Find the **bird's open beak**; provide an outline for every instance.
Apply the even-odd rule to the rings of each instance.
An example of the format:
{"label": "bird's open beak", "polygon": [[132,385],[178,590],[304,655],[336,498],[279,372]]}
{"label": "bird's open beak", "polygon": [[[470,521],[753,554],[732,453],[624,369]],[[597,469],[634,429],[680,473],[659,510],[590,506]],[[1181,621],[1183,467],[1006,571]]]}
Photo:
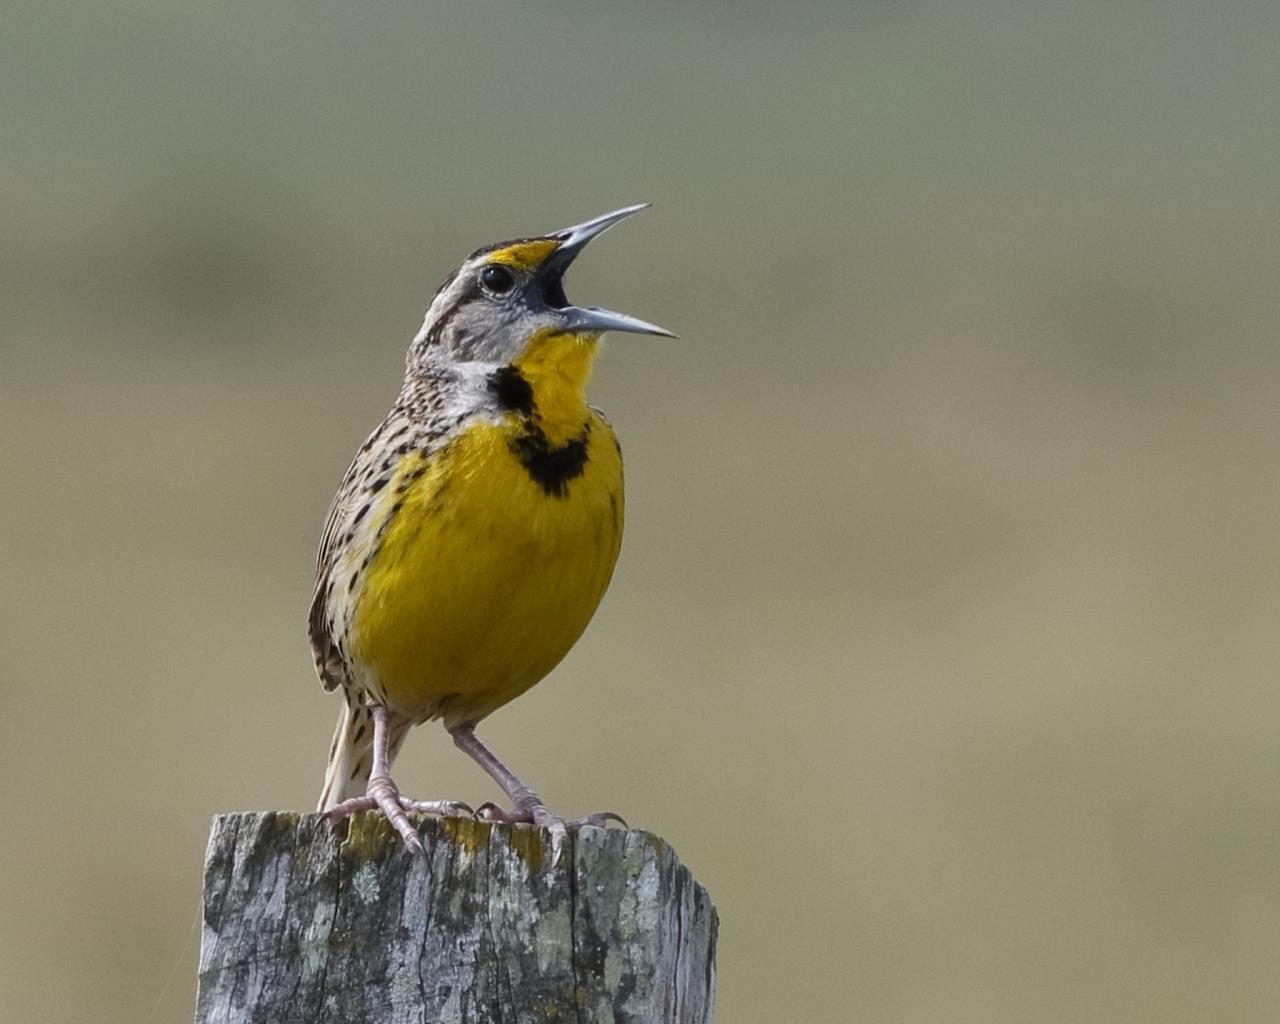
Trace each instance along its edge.
{"label": "bird's open beak", "polygon": [[[623,208],[577,225],[549,233],[545,237],[559,241],[561,245],[545,260],[539,276],[553,277],[557,287],[564,272],[590,241],[620,221],[648,207],[647,202]],[[578,307],[567,303],[558,307],[568,330],[577,333],[599,334],[608,331],[618,331],[676,338],[675,334],[662,327],[628,315],[596,307]]]}

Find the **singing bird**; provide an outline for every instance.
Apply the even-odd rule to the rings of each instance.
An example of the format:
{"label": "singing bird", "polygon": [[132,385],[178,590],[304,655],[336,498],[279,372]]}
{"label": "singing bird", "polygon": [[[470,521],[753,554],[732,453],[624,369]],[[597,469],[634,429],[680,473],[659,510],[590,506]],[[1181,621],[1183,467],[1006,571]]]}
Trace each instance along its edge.
{"label": "singing bird", "polygon": [[553,857],[558,857],[568,826],[617,818],[610,812],[568,822],[556,815],[476,736],[476,724],[541,680],[561,661],[587,626],[610,581],[623,530],[623,471],[620,447],[608,419],[587,403],[586,388],[604,331],[673,336],[670,331],[627,315],[568,303],[562,282],[566,271],[590,240],[648,205],[641,203],[550,234],[487,245],[467,258],[437,289],[407,354],[403,385],[389,414],[361,446],[340,485],[323,528],[308,629],[317,671],[326,690],[342,689],[345,699],[334,733],[319,807],[332,821],[364,809],[380,808],[411,849],[423,849],[406,811],[447,814],[470,811],[452,800],[411,800],[401,795],[389,769],[411,726],[439,718],[457,745],[493,778],[512,802],[508,810],[487,803],[476,813],[488,820],[532,823],[552,829]]}

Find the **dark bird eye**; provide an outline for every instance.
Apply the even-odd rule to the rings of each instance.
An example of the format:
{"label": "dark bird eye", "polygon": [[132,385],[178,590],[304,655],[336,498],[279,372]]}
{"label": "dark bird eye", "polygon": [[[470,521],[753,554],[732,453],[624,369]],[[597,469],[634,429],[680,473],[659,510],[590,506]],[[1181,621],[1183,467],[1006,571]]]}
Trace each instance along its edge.
{"label": "dark bird eye", "polygon": [[515,285],[515,276],[508,268],[498,265],[490,265],[485,267],[480,276],[481,283],[485,290],[495,295],[503,295],[509,293]]}

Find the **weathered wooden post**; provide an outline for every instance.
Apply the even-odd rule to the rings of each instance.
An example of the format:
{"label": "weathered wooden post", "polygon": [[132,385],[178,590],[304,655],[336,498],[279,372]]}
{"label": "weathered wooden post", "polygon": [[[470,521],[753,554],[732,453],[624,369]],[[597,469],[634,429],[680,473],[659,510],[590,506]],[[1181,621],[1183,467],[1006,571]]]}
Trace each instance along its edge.
{"label": "weathered wooden post", "polygon": [[648,833],[586,827],[571,833],[559,864],[552,868],[546,832],[529,826],[501,826],[464,818],[423,819],[420,828],[427,859],[410,855],[380,815],[362,814],[334,830],[316,814],[233,813],[215,818],[206,856],[197,1024],[317,1024],[540,1022],[701,1024],[713,1020],[717,914],[707,894],[662,840]]}

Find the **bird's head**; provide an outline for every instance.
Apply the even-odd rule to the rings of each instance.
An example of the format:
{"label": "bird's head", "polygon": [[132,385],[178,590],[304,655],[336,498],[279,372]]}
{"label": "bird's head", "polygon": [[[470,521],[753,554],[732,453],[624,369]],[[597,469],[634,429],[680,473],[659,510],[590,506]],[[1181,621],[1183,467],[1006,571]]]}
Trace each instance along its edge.
{"label": "bird's head", "polygon": [[616,223],[648,206],[642,203],[603,215],[583,223],[538,237],[516,239],[487,246],[472,254],[443,282],[433,298],[410,352],[410,364],[426,361],[509,363],[517,361],[538,338],[569,336],[591,344],[607,330],[675,337],[666,329],[628,315],[594,307],[571,305],[565,294],[563,280],[566,270],[590,241]]}

